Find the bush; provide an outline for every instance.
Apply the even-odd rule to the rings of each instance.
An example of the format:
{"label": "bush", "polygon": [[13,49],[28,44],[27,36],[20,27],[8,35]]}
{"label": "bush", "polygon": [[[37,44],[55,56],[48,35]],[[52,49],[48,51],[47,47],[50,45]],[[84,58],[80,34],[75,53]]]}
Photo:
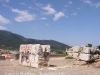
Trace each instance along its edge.
{"label": "bush", "polygon": [[64,52],[62,51],[58,51],[55,53],[60,54],[64,54]]}

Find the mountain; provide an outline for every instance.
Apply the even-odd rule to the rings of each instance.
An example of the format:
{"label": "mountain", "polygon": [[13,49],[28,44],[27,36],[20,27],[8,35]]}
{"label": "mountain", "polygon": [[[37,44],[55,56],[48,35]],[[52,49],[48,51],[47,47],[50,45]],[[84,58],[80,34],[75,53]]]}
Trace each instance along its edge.
{"label": "mountain", "polygon": [[26,38],[22,36],[8,31],[0,30],[0,48],[7,49],[15,49],[13,50],[17,49],[18,51],[20,44],[39,44],[46,45],[47,44],[51,46],[51,50],[66,50],[64,49],[69,48],[71,47],[67,45],[53,40],[39,40]]}

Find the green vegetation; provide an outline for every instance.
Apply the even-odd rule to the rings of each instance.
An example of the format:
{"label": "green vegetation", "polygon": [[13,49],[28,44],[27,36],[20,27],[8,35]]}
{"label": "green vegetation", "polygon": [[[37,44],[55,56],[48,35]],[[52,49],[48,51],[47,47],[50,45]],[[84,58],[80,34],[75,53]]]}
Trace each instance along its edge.
{"label": "green vegetation", "polygon": [[58,54],[65,54],[64,50],[59,50],[55,52]]}
{"label": "green vegetation", "polygon": [[74,58],[70,56],[66,56],[65,59],[74,59]]}
{"label": "green vegetation", "polygon": [[85,47],[92,47],[92,44],[89,44]]}
{"label": "green vegetation", "polygon": [[[67,49],[65,48],[69,48],[71,47],[67,45],[53,40],[39,40],[26,38],[22,36],[8,31],[0,30],[0,48],[4,49],[15,50],[19,50],[20,43],[21,44],[36,44],[49,45],[51,46],[51,51],[55,51],[62,50],[60,51],[65,50]],[[59,52],[57,53],[61,53],[63,52]]]}

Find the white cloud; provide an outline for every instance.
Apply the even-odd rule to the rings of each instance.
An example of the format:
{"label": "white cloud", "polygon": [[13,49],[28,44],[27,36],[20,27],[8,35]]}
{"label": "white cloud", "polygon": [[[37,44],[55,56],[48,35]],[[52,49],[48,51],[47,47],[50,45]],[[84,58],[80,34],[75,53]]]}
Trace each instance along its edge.
{"label": "white cloud", "polygon": [[11,0],[6,0],[4,1],[8,3],[10,1]]}
{"label": "white cloud", "polygon": [[69,7],[72,3],[73,5],[72,1],[67,2],[64,6],[67,7]]}
{"label": "white cloud", "polygon": [[11,22],[9,20],[0,15],[0,23],[3,24],[9,24]]}
{"label": "white cloud", "polygon": [[63,6],[68,7],[70,6],[66,4]]}
{"label": "white cloud", "polygon": [[80,10],[82,8],[79,7],[76,9]]}
{"label": "white cloud", "polygon": [[8,7],[6,4],[2,4],[3,6]]}
{"label": "white cloud", "polygon": [[68,16],[65,17],[68,18]]}
{"label": "white cloud", "polygon": [[27,7],[30,9],[37,10],[39,9],[32,6]]}
{"label": "white cloud", "polygon": [[33,9],[33,7],[31,6],[27,7],[30,9]]}
{"label": "white cloud", "polygon": [[83,0],[83,2],[89,4],[91,6],[95,5],[90,1],[92,0]]}
{"label": "white cloud", "polygon": [[35,0],[32,1],[34,2]]}
{"label": "white cloud", "polygon": [[11,8],[13,8],[5,4],[1,4],[5,7]]}
{"label": "white cloud", "polygon": [[47,11],[45,14],[49,15],[57,13],[55,12],[57,11],[53,8],[50,7],[52,6],[48,4],[46,7],[42,7],[42,9]]}
{"label": "white cloud", "polygon": [[48,18],[42,17],[41,20],[46,20]]}
{"label": "white cloud", "polygon": [[61,17],[65,16],[64,13],[60,12],[59,12],[55,14],[54,21],[56,21]]}
{"label": "white cloud", "polygon": [[72,4],[72,2],[70,1],[67,3]]}
{"label": "white cloud", "polygon": [[45,27],[49,26],[48,22],[47,24],[46,22]]}
{"label": "white cloud", "polygon": [[10,0],[0,0],[1,2],[5,2],[6,3],[10,2]]}
{"label": "white cloud", "polygon": [[77,12],[75,12],[70,15],[76,16],[77,14]]}
{"label": "white cloud", "polygon": [[16,17],[15,18],[16,21],[19,22],[30,21],[35,19],[35,15],[33,14],[28,14],[30,13],[26,10],[20,10],[16,9],[12,9],[11,8],[12,12],[18,13],[18,16]]}
{"label": "white cloud", "polygon": [[35,3],[35,5],[40,7],[44,5],[40,3]]}
{"label": "white cloud", "polygon": [[100,2],[96,3],[95,5],[96,9],[98,7],[100,7]]}
{"label": "white cloud", "polygon": [[[66,15],[62,12],[57,12],[54,8],[53,9],[49,3],[46,7],[42,7],[42,9],[48,11],[44,14],[49,15],[54,15],[54,16],[53,20],[56,21],[60,18]],[[45,19],[47,18],[43,18],[41,19]]]}
{"label": "white cloud", "polygon": [[22,5],[27,5],[24,3],[19,3]]}
{"label": "white cloud", "polygon": [[83,2],[90,5],[90,6],[94,6],[96,8],[100,7],[100,2],[94,3],[90,0],[83,0]]}
{"label": "white cloud", "polygon": [[0,30],[6,30],[8,28],[5,27],[0,25]]}

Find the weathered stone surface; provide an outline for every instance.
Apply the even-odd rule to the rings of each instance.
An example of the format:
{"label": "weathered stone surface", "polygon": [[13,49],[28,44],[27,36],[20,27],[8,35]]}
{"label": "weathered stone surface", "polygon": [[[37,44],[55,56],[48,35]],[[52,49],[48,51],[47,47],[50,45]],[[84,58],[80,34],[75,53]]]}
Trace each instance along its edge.
{"label": "weathered stone surface", "polygon": [[84,47],[83,53],[85,53],[89,54],[91,52],[91,48],[89,47]]}
{"label": "weathered stone surface", "polygon": [[80,46],[74,46],[72,47],[73,51],[74,52],[79,52]]}
{"label": "weathered stone surface", "polygon": [[95,60],[99,58],[98,54],[100,54],[100,50],[94,47],[90,47],[80,46],[74,46],[68,50],[67,53],[68,55],[73,57],[74,58],[78,60],[88,61]]}
{"label": "weathered stone surface", "polygon": [[44,45],[42,49],[42,46],[39,44],[22,44],[24,45],[20,45],[20,54],[19,58],[20,56],[19,60],[19,64],[26,65],[24,66],[29,66],[38,68],[39,67],[39,63],[44,62],[48,64],[49,64],[49,57],[50,49],[50,45]]}
{"label": "weathered stone surface", "polygon": [[48,67],[49,65],[50,53],[50,45],[41,45],[42,50],[43,52],[44,60],[47,64]]}
{"label": "weathered stone surface", "polygon": [[80,54],[79,57],[79,59],[86,61],[89,61],[90,59],[90,54]]}
{"label": "weathered stone surface", "polygon": [[47,52],[50,53],[50,45],[41,45],[42,50],[43,52]]}
{"label": "weathered stone surface", "polygon": [[73,58],[77,59],[79,57],[79,53],[73,53]]}

